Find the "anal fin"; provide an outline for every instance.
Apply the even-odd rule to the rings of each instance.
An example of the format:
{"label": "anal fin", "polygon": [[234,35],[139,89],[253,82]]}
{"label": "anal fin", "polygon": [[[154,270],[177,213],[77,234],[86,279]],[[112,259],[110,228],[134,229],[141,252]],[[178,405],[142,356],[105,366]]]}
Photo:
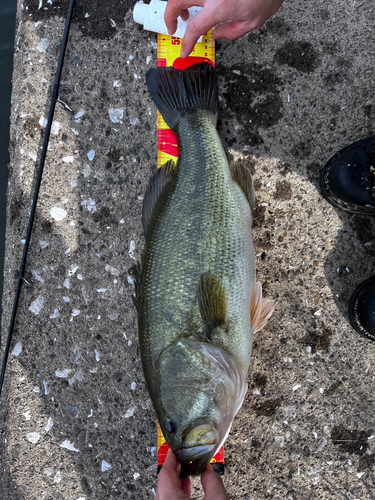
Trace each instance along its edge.
{"label": "anal fin", "polygon": [[229,166],[231,171],[232,179],[237,183],[244,193],[248,201],[251,208],[252,213],[254,213],[255,207],[255,192],[252,174],[244,165],[236,161],[231,161]]}
{"label": "anal fin", "polygon": [[214,329],[224,325],[227,320],[227,307],[228,303],[226,290],[221,281],[210,273],[205,273],[201,275],[198,290],[198,303],[201,316],[206,327],[207,332],[210,337]]}
{"label": "anal fin", "polygon": [[253,334],[261,330],[266,324],[268,320],[271,316],[274,310],[274,301],[262,298],[262,287],[260,282],[256,282],[254,286],[251,304],[251,329]]}
{"label": "anal fin", "polygon": [[142,223],[145,236],[146,235],[148,227],[153,211],[160,196],[164,188],[174,177],[177,171],[177,164],[172,160],[170,160],[156,170],[150,180],[144,197],[142,215]]}

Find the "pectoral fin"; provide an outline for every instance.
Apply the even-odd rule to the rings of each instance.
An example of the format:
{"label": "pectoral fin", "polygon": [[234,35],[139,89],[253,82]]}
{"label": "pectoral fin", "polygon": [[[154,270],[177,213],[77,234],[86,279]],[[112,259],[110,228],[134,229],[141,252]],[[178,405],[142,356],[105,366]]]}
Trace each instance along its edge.
{"label": "pectoral fin", "polygon": [[198,291],[198,302],[200,313],[207,330],[209,337],[214,329],[225,324],[227,319],[227,303],[228,303],[226,291],[221,281],[208,272],[201,275]]}
{"label": "pectoral fin", "polygon": [[240,187],[244,193],[248,201],[251,208],[252,213],[254,213],[255,207],[255,192],[252,174],[250,172],[247,167],[236,161],[230,162],[230,167],[232,178]]}
{"label": "pectoral fin", "polygon": [[251,329],[253,334],[261,330],[266,324],[268,320],[272,314],[274,310],[274,305],[273,300],[263,299],[262,294],[262,287],[260,282],[256,282],[254,286],[251,304]]}
{"label": "pectoral fin", "polygon": [[144,197],[142,215],[142,223],[145,236],[147,233],[148,225],[157,202],[164,188],[174,177],[177,171],[177,164],[172,160],[170,160],[156,170],[151,178]]}

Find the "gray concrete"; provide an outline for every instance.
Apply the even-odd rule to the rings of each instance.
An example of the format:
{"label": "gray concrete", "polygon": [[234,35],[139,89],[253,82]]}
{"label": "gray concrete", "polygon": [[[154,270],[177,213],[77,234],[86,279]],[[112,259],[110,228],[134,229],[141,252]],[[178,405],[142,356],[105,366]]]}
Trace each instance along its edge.
{"label": "gray concrete", "polygon": [[[267,295],[277,302],[272,321],[256,336],[247,397],[225,446],[227,466],[224,481],[231,499],[375,499],[375,432],[374,367],[375,345],[359,337],[349,326],[346,316],[347,301],[356,285],[374,273],[374,222],[369,218],[348,216],[335,210],[322,199],[318,187],[318,174],[327,159],[342,146],[374,133],[375,104],[373,100],[374,32],[375,11],[370,0],[339,0],[310,2],[290,0],[267,26],[235,43],[221,41],[216,49],[221,100],[221,133],[228,155],[246,160],[255,173],[258,206],[254,231],[257,253],[257,273]],[[127,2],[96,7],[85,0],[74,18],[63,72],[60,96],[73,110],[76,118],[57,105],[26,273],[32,285],[23,287],[0,412],[0,497],[12,500],[152,498],[156,487],[156,422],[143,379],[138,345],[136,315],[132,305],[132,269],[143,247],[140,218],[142,201],[150,173],[156,165],[156,112],[145,86],[145,71],[156,64],[156,37],[134,26]],[[13,85],[4,294],[3,339],[7,332],[43,134],[42,119],[47,116],[68,0],[45,2],[39,11],[37,0],[19,0]],[[123,109],[120,123],[112,123],[108,109]]]}

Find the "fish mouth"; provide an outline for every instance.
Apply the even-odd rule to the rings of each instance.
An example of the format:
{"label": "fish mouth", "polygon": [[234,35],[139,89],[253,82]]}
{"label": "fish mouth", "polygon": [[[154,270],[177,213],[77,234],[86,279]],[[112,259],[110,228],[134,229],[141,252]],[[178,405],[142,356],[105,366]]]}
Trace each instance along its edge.
{"label": "fish mouth", "polygon": [[213,425],[200,422],[200,424],[193,427],[184,438],[182,445],[176,452],[179,461],[182,465],[182,474],[187,475],[196,475],[201,473],[207,466],[218,447],[219,441],[219,434]]}
{"label": "fish mouth", "polygon": [[205,445],[201,446],[198,446],[190,448],[181,448],[176,451],[177,456],[179,461],[183,464],[184,463],[189,463],[200,459],[211,453],[214,449],[216,445]]}
{"label": "fish mouth", "polygon": [[213,455],[217,445],[204,445],[202,446],[197,446],[190,448],[181,448],[176,451],[177,458],[182,465],[181,468],[181,476],[184,477],[189,476],[198,475],[202,473],[209,463]]}

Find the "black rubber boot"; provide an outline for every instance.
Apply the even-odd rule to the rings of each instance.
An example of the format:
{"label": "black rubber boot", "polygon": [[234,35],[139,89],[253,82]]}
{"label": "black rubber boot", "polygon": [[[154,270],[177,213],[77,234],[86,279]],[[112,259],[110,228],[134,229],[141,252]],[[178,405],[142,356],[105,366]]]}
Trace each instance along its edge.
{"label": "black rubber boot", "polygon": [[370,340],[375,341],[375,275],[359,285],[351,297],[349,307],[349,317],[352,327],[362,336]]}
{"label": "black rubber boot", "polygon": [[321,171],[320,182],[321,191],[326,200],[335,207],[348,212],[363,215],[375,215],[375,135],[360,141],[359,141],[348,146],[341,150],[332,157]]}

